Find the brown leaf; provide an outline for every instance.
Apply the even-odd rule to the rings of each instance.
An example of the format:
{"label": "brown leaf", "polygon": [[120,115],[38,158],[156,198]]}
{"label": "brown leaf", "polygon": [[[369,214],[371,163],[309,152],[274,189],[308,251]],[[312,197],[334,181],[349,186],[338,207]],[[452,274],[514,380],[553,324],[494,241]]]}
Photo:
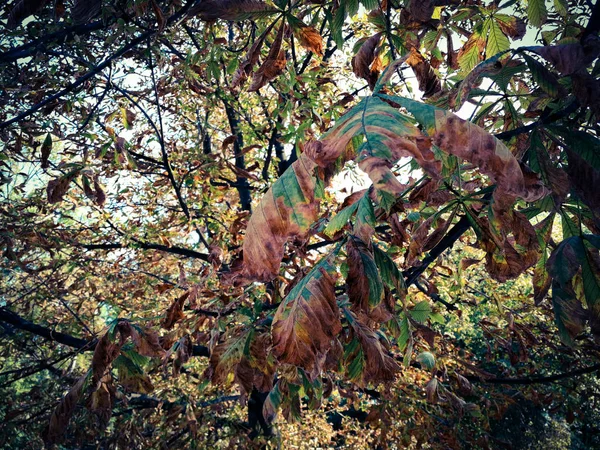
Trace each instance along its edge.
{"label": "brown leaf", "polygon": [[285,23],[282,23],[277,35],[271,46],[269,53],[266,59],[256,72],[254,73],[251,85],[248,91],[253,92],[257,91],[264,86],[270,81],[274,79],[284,71],[286,64],[285,51],[281,47],[285,27]]}
{"label": "brown leaf", "polygon": [[212,22],[218,19],[237,21],[255,17],[259,17],[270,11],[276,12],[277,10],[260,0],[204,0],[196,4],[188,11],[188,16],[192,17],[198,15],[201,20]]}
{"label": "brown leaf", "polygon": [[95,388],[109,370],[112,363],[119,354],[121,349],[122,344],[113,342],[110,336],[110,333],[106,332],[100,339],[96,345],[92,359],[91,368],[92,374],[91,385]]}
{"label": "brown leaf", "polygon": [[188,362],[193,352],[193,346],[189,336],[185,336],[179,340],[177,349],[175,359],[173,363],[173,376],[176,377],[180,375],[181,368],[184,364]]}
{"label": "brown leaf", "polygon": [[132,331],[131,336],[137,353],[144,356],[151,357],[164,357],[165,351],[160,344],[159,337],[155,331],[147,329],[143,330],[140,330],[135,327],[131,327]]}
{"label": "brown leaf", "polygon": [[101,185],[98,180],[98,177],[95,177],[94,179],[95,201],[98,206],[103,207],[106,200],[106,195]]}
{"label": "brown leaf", "polygon": [[[253,280],[270,281],[277,275],[281,261],[283,257],[284,245],[290,238],[304,235],[312,224],[318,217],[318,209],[319,199],[315,196],[316,180],[313,175],[317,165],[309,158],[305,152],[265,194],[248,222],[245,239],[243,245],[243,259],[244,263],[240,272],[241,279],[245,278]],[[290,197],[291,204],[287,203],[279,196],[275,193],[282,189],[283,183],[288,183],[287,192]]]}
{"label": "brown leaf", "polygon": [[102,6],[102,0],[74,0],[74,5],[72,10],[72,14],[74,22],[80,24],[85,23],[89,21],[101,12]]}
{"label": "brown leaf", "polygon": [[372,252],[363,241],[350,235],[346,245],[348,270],[348,275],[346,280],[347,286],[347,291],[354,310],[366,313],[370,312],[371,306],[377,306],[373,303],[379,304],[383,297],[383,286],[377,270]]}
{"label": "brown leaf", "polygon": [[435,1],[431,0],[409,0],[408,4],[406,8],[411,17],[416,21],[423,22],[429,22],[433,14],[435,7]]}
{"label": "brown leaf", "polygon": [[373,382],[389,382],[394,380],[396,374],[400,371],[400,367],[391,355],[386,347],[380,339],[379,335],[365,324],[363,320],[355,315],[350,323],[353,333],[358,338],[364,355],[365,361],[362,380],[363,385]]}
{"label": "brown leaf", "polygon": [[567,171],[572,186],[577,194],[581,199],[590,209],[596,220],[600,222],[600,196],[598,193],[598,186],[600,186],[600,171],[597,170],[575,151],[567,147],[568,164]]}
{"label": "brown leaf", "polygon": [[324,260],[312,269],[310,273],[291,291],[278,308],[272,323],[273,353],[280,362],[302,367],[314,378],[319,374],[326,355],[330,348],[335,337],[341,330],[341,326],[338,309],[335,297],[335,280],[328,271],[333,272],[334,268],[328,260]]}
{"label": "brown leaf", "polygon": [[437,401],[439,396],[437,391],[438,389],[438,382],[437,378],[433,377],[427,384],[425,389],[427,402],[430,403],[435,404]]}
{"label": "brown leaf", "polygon": [[219,268],[222,262],[223,254],[224,253],[222,248],[218,245],[213,243],[209,247],[209,251],[208,260],[212,265],[215,269]]}
{"label": "brown leaf", "polygon": [[423,93],[423,97],[427,98],[441,91],[441,82],[431,66],[423,57],[417,49],[414,46],[411,50],[410,55],[406,61],[407,64],[410,65],[419,83],[419,88]]}
{"label": "brown leaf", "polygon": [[112,414],[112,406],[115,398],[116,390],[112,382],[112,375],[108,372],[101,379],[97,388],[92,393],[88,399],[87,404],[88,409],[98,417],[100,424],[100,429],[101,431],[105,429],[109,422]]}
{"label": "brown leaf", "polygon": [[[481,234],[479,243],[486,252],[486,269],[491,276],[498,281],[503,282],[518,276],[538,261],[539,257],[539,246],[535,230],[527,218],[522,213],[510,211],[493,218],[498,222],[496,228],[500,229],[500,235],[495,234],[487,218],[476,218],[477,223]],[[512,231],[513,236],[509,236]]]}
{"label": "brown leaf", "polygon": [[403,247],[405,243],[409,242],[411,238],[409,234],[406,230],[406,223],[400,221],[397,214],[393,214],[390,218],[390,226],[393,233],[393,239],[392,244],[399,247]]}
{"label": "brown leaf", "polygon": [[461,260],[460,266],[462,271],[463,271],[472,266],[473,265],[478,264],[481,260],[482,259],[474,258],[465,258]]}
{"label": "brown leaf", "polygon": [[8,16],[7,24],[7,28],[11,29],[17,26],[26,18],[35,13],[39,10],[46,4],[47,0],[20,0],[15,3],[10,12]]}
{"label": "brown leaf", "polygon": [[176,299],[167,310],[165,317],[161,322],[161,325],[166,329],[171,329],[175,324],[177,322],[185,317],[183,312],[183,308],[185,301],[189,295],[189,291],[188,291]]}
{"label": "brown leaf", "polygon": [[319,32],[312,26],[303,25],[298,27],[293,27],[293,31],[295,35],[298,39],[301,45],[308,50],[320,56],[323,56],[323,40]]}
{"label": "brown leaf", "polygon": [[596,119],[600,118],[600,81],[596,75],[596,77],[584,71],[572,75],[572,80],[573,92],[580,103],[582,108],[590,108]]}
{"label": "brown leaf", "polygon": [[[127,362],[122,364],[118,365],[118,376],[119,384],[128,391],[137,393],[148,394],[154,390],[154,387],[148,375],[134,368],[130,371],[126,366]],[[129,359],[128,364],[134,364]]]}
{"label": "brown leaf", "polygon": [[570,75],[585,68],[597,57],[600,52],[600,45],[597,43],[590,48],[586,49],[579,43],[572,43],[568,44],[563,44],[559,45],[531,47],[531,50],[538,54],[552,64],[560,72],[564,75]]}
{"label": "brown leaf", "polygon": [[408,251],[406,258],[406,264],[410,266],[414,265],[418,257],[422,252],[429,233],[429,230],[432,224],[435,217],[436,216],[432,215],[421,223],[413,232],[411,235],[411,239]]}
{"label": "brown leaf", "polygon": [[240,64],[233,76],[232,79],[231,87],[234,88],[243,84],[246,80],[248,76],[253,70],[259,59],[261,50],[267,35],[271,28],[272,27],[268,27],[259,38],[255,40],[253,44],[248,51],[244,60]]}
{"label": "brown leaf", "polygon": [[64,439],[68,424],[78,403],[82,396],[87,376],[85,375],[79,379],[62,399],[52,413],[48,426],[45,431],[44,436],[44,441],[50,446],[56,443],[60,442]]}
{"label": "brown leaf", "polygon": [[237,135],[230,135],[223,140],[221,148],[224,152],[226,149],[237,141]]}
{"label": "brown leaf", "polygon": [[489,176],[497,185],[494,195],[495,203],[494,207],[498,210],[506,209],[513,204],[515,198],[520,197],[528,201],[534,201],[540,198],[541,193],[537,189],[531,193],[527,188],[522,170],[518,162],[505,145],[481,128],[470,122],[466,121],[451,113],[441,110],[435,110],[435,129],[432,135],[433,143],[449,153],[467,160],[477,166],[481,172]]}
{"label": "brown leaf", "polygon": [[367,39],[362,45],[355,56],[353,57],[351,61],[353,72],[359,77],[368,81],[370,86],[373,86],[379,76],[379,72],[372,72],[371,66],[375,59],[377,52],[377,48],[381,39],[382,33],[380,32]]}
{"label": "brown leaf", "polygon": [[520,40],[525,36],[526,30],[526,23],[524,19],[515,17],[511,17],[510,20],[497,20],[496,22],[499,26],[502,32],[506,35],[510,37],[515,40]]}
{"label": "brown leaf", "polygon": [[71,173],[50,181],[47,186],[47,195],[48,203],[52,204],[60,202],[68,191],[71,181],[75,178],[75,174]]}

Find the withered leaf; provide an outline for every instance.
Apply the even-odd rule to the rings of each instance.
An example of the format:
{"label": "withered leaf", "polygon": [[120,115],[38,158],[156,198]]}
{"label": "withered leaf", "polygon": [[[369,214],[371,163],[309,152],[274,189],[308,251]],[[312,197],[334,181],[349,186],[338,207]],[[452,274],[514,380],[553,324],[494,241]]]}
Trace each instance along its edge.
{"label": "withered leaf", "polygon": [[280,362],[291,364],[304,368],[314,379],[320,373],[326,355],[332,345],[332,341],[341,330],[341,324],[334,289],[335,285],[333,260],[334,252],[315,266],[301,282],[295,286],[283,301],[277,310],[272,323],[273,352]]}
{"label": "withered leaf", "polygon": [[308,50],[320,56],[323,56],[323,40],[320,34],[313,26],[308,26],[303,24],[292,28],[295,36],[297,37],[301,45]]}
{"label": "withered leaf", "polygon": [[552,64],[560,72],[564,75],[569,75],[584,69],[596,58],[600,52],[600,46],[597,44],[586,52],[580,43],[569,43],[569,44],[529,47],[530,50],[538,54]]}
{"label": "withered leaf", "polygon": [[259,59],[261,50],[265,40],[272,27],[270,26],[263,32],[259,38],[255,40],[253,44],[248,51],[244,59],[240,64],[233,76],[231,86],[234,88],[242,85],[253,70]]}
{"label": "withered leaf", "polygon": [[534,201],[546,194],[526,183],[520,164],[507,147],[497,139],[475,124],[464,120],[449,112],[436,107],[404,98],[393,97],[392,100],[405,107],[426,129],[434,144],[444,151],[464,159],[476,165],[481,172],[489,176],[497,185],[494,195],[494,209],[499,212],[506,211],[518,196],[528,201]]}
{"label": "withered leaf", "polygon": [[116,390],[112,382],[112,376],[110,373],[106,373],[99,382],[97,388],[92,392],[87,401],[87,406],[90,411],[96,415],[99,420],[100,429],[104,430],[109,423],[112,412],[112,408],[115,398]]}
{"label": "withered leaf", "polygon": [[430,97],[441,91],[441,82],[431,66],[423,57],[419,51],[414,46],[411,50],[410,55],[407,59],[406,62],[412,69],[416,77],[419,84],[419,88],[423,93],[423,97],[426,98]]}
{"label": "withered leaf", "polygon": [[183,308],[185,301],[189,295],[189,290],[175,300],[168,309],[166,313],[165,318],[161,321],[161,325],[166,329],[171,329],[177,322],[185,317],[183,312]]}
{"label": "withered leaf", "polygon": [[347,253],[348,275],[346,281],[348,288],[348,295],[355,309],[362,312],[367,313],[381,302],[384,293],[382,280],[377,269],[372,251],[367,246],[363,241],[356,237],[350,236],[346,246]]}
{"label": "withered leaf", "polygon": [[318,206],[321,196],[317,189],[317,181],[315,175],[316,164],[304,152],[271,187],[263,197],[248,223],[243,246],[243,265],[240,273],[232,276],[239,275],[240,279],[269,281],[277,275],[282,257],[284,244],[292,237],[304,235],[318,216]]}
{"label": "withered leaf", "polygon": [[250,92],[255,92],[282,73],[286,65],[285,51],[281,48],[283,36],[285,28],[285,23],[282,23],[275,39],[272,44],[268,55],[263,63],[253,75],[252,82],[248,90]]}
{"label": "withered leaf", "polygon": [[365,324],[365,320],[361,316],[357,316],[350,313],[352,319],[350,322],[354,336],[358,339],[364,359],[364,363],[362,375],[362,385],[366,385],[370,382],[389,382],[394,380],[396,374],[400,371],[400,367],[391,354],[379,335]]}
{"label": "withered leaf", "polygon": [[375,59],[378,45],[381,39],[382,33],[379,32],[364,41],[357,53],[352,59],[351,61],[353,72],[359,77],[364,79],[369,82],[370,86],[373,87],[379,75],[379,72],[372,72],[371,67]]}
{"label": "withered leaf", "polygon": [[95,388],[105,375],[110,368],[112,362],[116,359],[120,352],[122,343],[118,342],[113,342],[110,332],[106,332],[100,339],[95,347],[91,365],[92,379],[91,377],[92,386]]}
{"label": "withered leaf", "polygon": [[205,0],[194,5],[189,11],[188,16],[192,17],[198,15],[202,20],[211,22],[219,19],[235,21],[257,18],[277,12],[278,10],[272,7],[266,3],[260,0]]}
{"label": "withered leaf", "polygon": [[428,22],[431,18],[433,14],[435,7],[435,1],[431,0],[409,0],[406,8],[412,19],[421,22]]}
{"label": "withered leaf", "polygon": [[49,181],[46,189],[48,202],[49,204],[57,203],[61,201],[68,190],[71,182],[75,177],[77,173],[70,173]]}
{"label": "withered leaf", "polygon": [[156,18],[158,27],[158,32],[160,33],[165,29],[167,22],[167,21],[161,8],[156,1],[157,0],[151,0],[151,3],[152,9]]}
{"label": "withered leaf", "polygon": [[61,442],[65,435],[66,429],[76,407],[82,396],[87,377],[87,374],[77,380],[77,381],[69,391],[62,399],[55,409],[52,414],[47,428],[44,434],[44,440],[48,445],[52,445],[56,443]]}

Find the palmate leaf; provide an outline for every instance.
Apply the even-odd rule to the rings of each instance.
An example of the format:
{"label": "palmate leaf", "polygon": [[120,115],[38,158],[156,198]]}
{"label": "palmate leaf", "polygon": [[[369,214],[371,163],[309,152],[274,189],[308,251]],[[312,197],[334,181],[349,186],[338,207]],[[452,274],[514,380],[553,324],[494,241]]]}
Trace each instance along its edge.
{"label": "palmate leaf", "polygon": [[492,19],[488,19],[485,23],[483,28],[487,30],[486,53],[486,58],[490,58],[498,53],[506,50],[510,48],[510,43],[506,35],[505,35],[496,21]]}
{"label": "palmate leaf", "polygon": [[[323,193],[324,177],[319,168],[335,173],[349,159],[355,156],[354,144],[358,139],[359,167],[368,174],[378,191],[397,197],[405,189],[389,168],[402,157],[414,157],[423,169],[436,176],[441,168],[441,163],[435,159],[428,139],[400,113],[382,100],[375,97],[366,97],[340,119],[336,125],[318,141],[311,141],[305,145],[304,152],[296,162],[276,181],[263,198],[249,221],[243,248],[243,267],[238,273],[231,275],[241,283],[251,280],[269,281],[277,275],[283,252],[283,248],[288,239],[306,233],[311,225],[317,218],[319,202]],[[362,234],[354,233],[366,241]]]}
{"label": "palmate leaf", "polygon": [[339,247],[313,267],[313,268],[289,293],[282,302],[274,316],[272,324],[273,352],[280,362],[291,364],[304,368],[314,379],[321,371],[320,363],[324,361],[324,357],[331,348],[333,340],[341,330],[341,325],[338,308],[335,297],[335,281],[333,277],[336,271],[333,261],[339,251]]}
{"label": "palmate leaf", "polygon": [[333,129],[326,134],[322,141],[325,148],[323,152],[327,156],[326,160],[332,159],[356,136],[362,137],[362,144],[357,148],[359,167],[368,174],[376,189],[395,195],[402,193],[404,188],[391,171],[390,167],[402,157],[414,157],[421,167],[434,176],[438,174],[441,168],[441,163],[434,158],[429,142],[409,120],[395,109],[378,97],[367,97],[343,116]]}
{"label": "palmate leaf", "polygon": [[384,97],[406,108],[426,130],[435,145],[443,151],[466,160],[478,167],[479,171],[489,176],[497,185],[494,195],[494,207],[499,211],[503,211],[510,207],[516,198],[520,197],[528,201],[535,201],[545,194],[545,190],[537,183],[525,179],[523,172],[517,160],[502,142],[478,126],[460,118],[454,114],[439,108],[402,97],[384,95]]}

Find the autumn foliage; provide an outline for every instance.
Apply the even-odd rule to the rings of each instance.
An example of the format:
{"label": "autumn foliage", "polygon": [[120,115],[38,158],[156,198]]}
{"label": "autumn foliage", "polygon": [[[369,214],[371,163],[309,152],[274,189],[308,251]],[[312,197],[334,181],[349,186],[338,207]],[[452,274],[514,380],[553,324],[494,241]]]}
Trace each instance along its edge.
{"label": "autumn foliage", "polygon": [[307,0],[69,1],[10,0],[0,12],[0,141],[0,237],[2,280],[0,288],[0,394],[8,400],[0,408],[0,447],[13,448],[592,448],[600,445],[600,346],[600,80],[600,8],[592,2],[564,1]]}

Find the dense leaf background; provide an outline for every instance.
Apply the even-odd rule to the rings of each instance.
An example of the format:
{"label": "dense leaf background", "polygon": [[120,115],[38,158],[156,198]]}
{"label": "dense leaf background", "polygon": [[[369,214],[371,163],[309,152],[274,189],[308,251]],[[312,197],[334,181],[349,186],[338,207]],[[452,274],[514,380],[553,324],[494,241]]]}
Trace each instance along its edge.
{"label": "dense leaf background", "polygon": [[318,0],[129,0],[9,0],[0,8],[0,271],[0,447],[12,449],[71,448],[133,449],[137,448],[600,448],[600,194],[600,61],[600,7],[592,1]]}

